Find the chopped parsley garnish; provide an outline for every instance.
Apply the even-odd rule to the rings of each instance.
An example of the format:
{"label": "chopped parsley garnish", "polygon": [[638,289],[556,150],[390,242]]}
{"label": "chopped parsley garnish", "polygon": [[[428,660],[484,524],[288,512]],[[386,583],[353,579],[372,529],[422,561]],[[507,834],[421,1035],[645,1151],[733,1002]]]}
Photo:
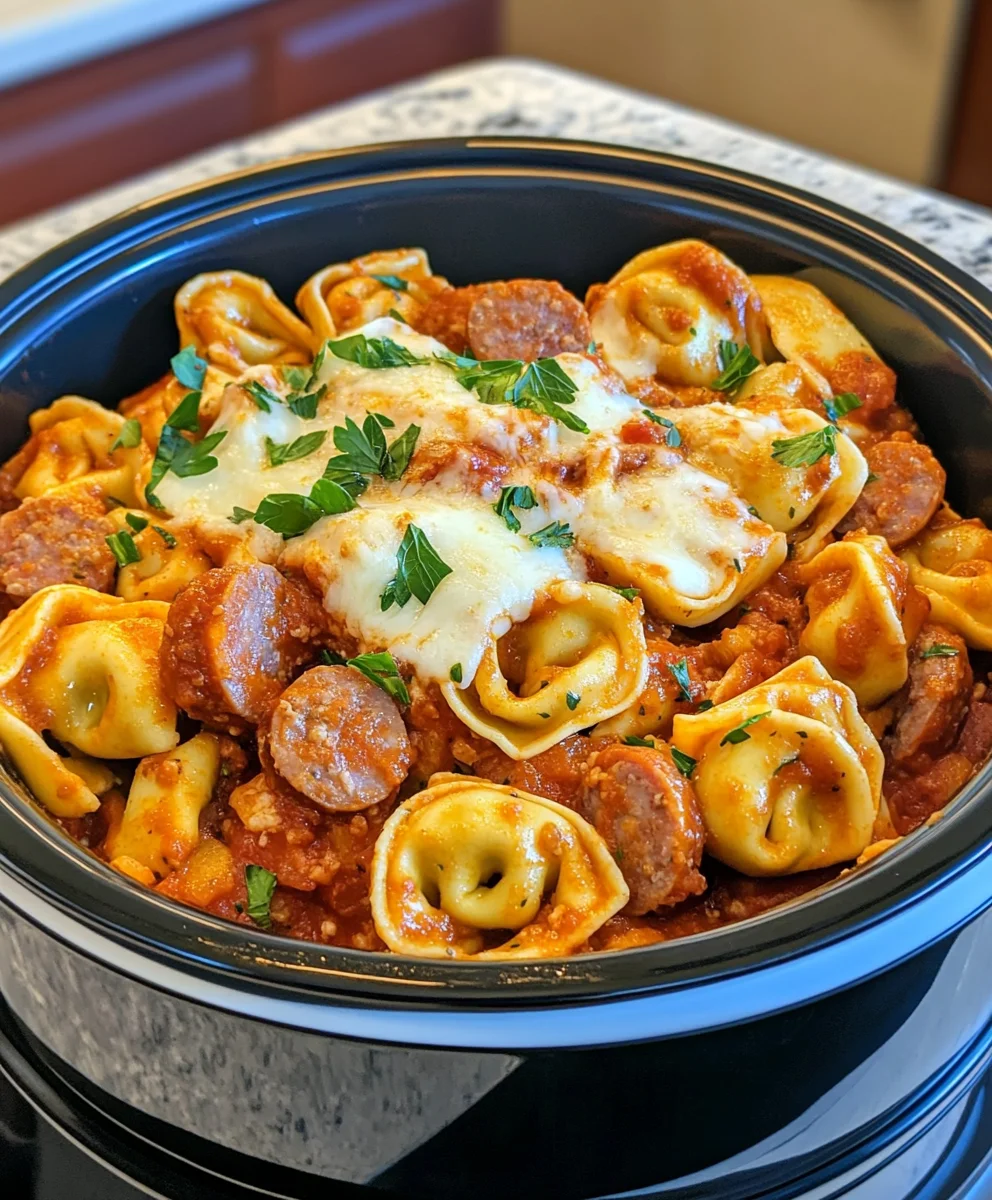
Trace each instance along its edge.
{"label": "chopped parsley garnish", "polygon": [[255,864],[245,864],[244,875],[248,901],[247,910],[250,919],[265,930],[271,927],[270,907],[277,882],[277,876],[265,868]]}
{"label": "chopped parsley garnish", "polygon": [[[262,500],[253,516],[255,522],[281,534],[284,540],[303,534],[322,517],[346,512],[355,507],[354,497],[342,486],[332,480],[322,478],[313,484],[309,496],[292,493],[276,493],[268,495]],[[244,509],[235,509],[235,517],[242,513]]]}
{"label": "chopped parsley garnish", "polygon": [[688,668],[687,658],[683,657],[678,663],[665,665],[678,686],[680,698],[686,701],[691,701],[691,683]]}
{"label": "chopped parsley garnish", "polygon": [[502,488],[499,500],[493,507],[496,514],[502,518],[508,529],[512,532],[519,532],[521,527],[519,520],[512,510],[514,507],[525,510],[533,509],[537,504],[537,500],[530,486],[524,485],[517,485]]}
{"label": "chopped parsley garnish", "polygon": [[270,467],[277,467],[283,464],[305,458],[320,448],[326,437],[326,431],[321,430],[302,435],[290,443],[282,444],[275,443],[271,438],[265,437],[265,443]]}
{"label": "chopped parsley garnish", "polygon": [[249,380],[242,385],[244,391],[246,391],[260,410],[267,413],[272,412],[272,405],[281,406],[283,402],[280,396],[256,380]]}
{"label": "chopped parsley garnish", "polygon": [[568,523],[563,523],[559,521],[555,521],[550,524],[528,535],[528,540],[537,547],[542,548],[550,547],[559,548],[569,548],[574,543],[575,535],[570,529]]}
{"label": "chopped parsley garnish", "polygon": [[608,585],[627,600],[633,602],[639,596],[640,592],[638,588],[634,587],[620,587]]}
{"label": "chopped parsley garnish", "polygon": [[773,777],[778,775],[782,770],[800,760],[800,754],[798,751],[786,758],[777,766],[773,772]]}
{"label": "chopped parsley garnish", "polygon": [[170,365],[173,373],[178,382],[193,391],[201,391],[207,368],[207,362],[199,357],[192,346],[186,346],[171,359]]}
{"label": "chopped parsley garnish", "polygon": [[408,325],[409,323],[403,315],[395,308],[391,308],[387,315],[391,318],[402,324]]}
{"label": "chopped parsley garnish", "polygon": [[870,472],[866,478],[864,487],[865,486],[879,481],[880,476],[872,472]]}
{"label": "chopped parsley garnish", "polygon": [[566,697],[566,703],[567,707],[570,711],[574,711],[580,703],[581,695],[567,690]]}
{"label": "chopped parsley garnish", "polygon": [[316,416],[318,404],[327,391],[327,384],[317,387],[317,379],[326,357],[326,346],[321,346],[309,371],[300,367],[287,367],[283,369],[283,376],[291,389],[286,401],[290,411],[302,418],[311,419]]}
{"label": "chopped parsley garnish", "polygon": [[135,513],[129,512],[125,514],[125,522],[136,532],[142,532],[149,524],[148,519]]}
{"label": "chopped parsley garnish", "polygon": [[673,746],[671,750],[672,757],[676,767],[685,778],[690,779],[697,764],[697,760]]}
{"label": "chopped parsley garnish", "polygon": [[462,664],[459,662],[450,667],[449,676],[452,681],[457,684],[462,682],[463,678],[463,671]]}
{"label": "chopped parsley garnish", "polygon": [[333,650],[322,648],[319,655],[320,661],[326,665],[347,665],[347,661],[345,657]]}
{"label": "chopped parsley garnish", "polygon": [[825,456],[833,456],[837,449],[836,445],[837,431],[834,426],[828,424],[819,429],[787,439],[775,439],[772,443],[772,459],[784,466],[791,468],[814,464]]}
{"label": "chopped parsley garnish", "polygon": [[142,440],[142,431],[140,423],[135,418],[127,418],[124,423],[117,437],[111,445],[110,453],[121,447],[129,449],[137,447]]}
{"label": "chopped parsley garnish", "polygon": [[216,432],[195,443],[184,437],[177,429],[167,422],[163,427],[145,494],[146,499],[151,506],[157,508],[164,507],[154,493],[154,489],[169,470],[180,477],[198,476],[216,469],[219,461],[211,453],[227,435],[225,431]]}
{"label": "chopped parsley garnish", "polygon": [[697,705],[697,712],[707,711],[714,707],[714,703],[710,698],[706,698]]}
{"label": "chopped parsley garnish", "polygon": [[376,415],[368,414],[360,428],[350,417],[345,417],[345,427],[335,427],[333,431],[334,445],[340,453],[328,462],[324,477],[337,478],[342,471],[359,476],[381,475],[386,481],[396,481],[403,475],[413,454],[421,431],[419,426],[411,425],[388,446],[381,424]]}
{"label": "chopped parsley garnish", "polygon": [[666,445],[670,448],[677,448],[681,443],[681,437],[678,430],[672,421],[647,408],[642,408],[642,414],[654,423],[667,428]]}
{"label": "chopped parsley garnish", "polygon": [[384,414],[380,413],[371,413],[370,415],[379,423],[382,428],[387,429],[395,428],[395,422],[390,418]]}
{"label": "chopped parsley garnish", "polygon": [[508,404],[548,416],[574,431],[588,434],[589,427],[580,417],[563,407],[574,402],[577,386],[554,358],[540,359],[525,365],[521,360],[502,360],[480,361],[464,356],[444,356],[436,360],[454,371],[458,382],[468,390],[475,389],[481,402],[489,404]]}
{"label": "chopped parsley garnish", "polygon": [[174,549],[178,544],[176,537],[170,532],[162,527],[154,524],[151,529],[162,539],[168,549]]}
{"label": "chopped parsley garnish", "polygon": [[234,506],[231,516],[228,518],[232,523],[239,524],[254,517],[254,512],[239,506]]}
{"label": "chopped parsley garnish", "polygon": [[360,655],[347,661],[347,665],[358,670],[390,696],[404,704],[410,704],[410,698],[408,690],[397,668],[395,661],[389,652],[379,652]]}
{"label": "chopped parsley garnish", "polygon": [[381,611],[386,611],[394,604],[403,608],[413,595],[425,605],[441,581],[451,573],[451,569],[439,556],[422,530],[411,522],[407,527],[397,552],[397,564],[396,575],[387,585],[380,598]]}
{"label": "chopped parsley garnish", "polygon": [[771,714],[771,709],[764,712],[751,716],[727,732],[719,743],[721,747],[728,744],[735,745],[750,739],[750,735],[747,731],[748,728]]}
{"label": "chopped parsley garnish", "polygon": [[121,568],[141,561],[141,556],[130,533],[125,530],[106,536],[105,541]]}
{"label": "chopped parsley garnish", "polygon": [[732,561],[736,572],[740,575],[742,572],[742,567],[739,559],[735,557]]}
{"label": "chopped parsley garnish", "polygon": [[747,344],[740,346],[730,340],[720,340],[718,355],[722,372],[710,386],[714,390],[730,392],[737,389],[751,373],[761,365]]}
{"label": "chopped parsley garnish", "polygon": [[959,650],[947,644],[940,643],[936,643],[920,653],[920,659],[927,659],[939,657],[955,657],[959,655]]}
{"label": "chopped parsley garnish", "polygon": [[835,423],[846,414],[862,406],[862,400],[854,393],[846,392],[824,400],[824,408],[830,420]]}
{"label": "chopped parsley garnish", "polygon": [[395,275],[389,274],[371,274],[369,277],[381,283],[392,290],[397,291],[406,292],[409,287],[409,282]]}
{"label": "chopped parsley garnish", "polygon": [[326,342],[327,349],[336,357],[369,369],[387,369],[429,364],[430,359],[419,356],[388,337],[378,338],[368,338],[363,334],[356,334],[348,337]]}
{"label": "chopped parsley garnish", "polygon": [[624,737],[624,743],[631,746],[638,746],[651,748],[655,748],[655,744],[653,740],[646,739],[635,735],[628,735]]}

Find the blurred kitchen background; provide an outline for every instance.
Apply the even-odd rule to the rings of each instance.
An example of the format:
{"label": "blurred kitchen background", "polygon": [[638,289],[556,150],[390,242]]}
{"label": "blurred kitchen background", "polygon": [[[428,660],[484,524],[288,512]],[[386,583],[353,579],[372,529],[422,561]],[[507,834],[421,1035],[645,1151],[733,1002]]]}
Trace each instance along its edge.
{"label": "blurred kitchen background", "polygon": [[992,0],[601,0],[0,0],[0,223],[11,221],[222,141],[444,66],[498,54],[544,59],[618,82],[979,203],[992,204]]}

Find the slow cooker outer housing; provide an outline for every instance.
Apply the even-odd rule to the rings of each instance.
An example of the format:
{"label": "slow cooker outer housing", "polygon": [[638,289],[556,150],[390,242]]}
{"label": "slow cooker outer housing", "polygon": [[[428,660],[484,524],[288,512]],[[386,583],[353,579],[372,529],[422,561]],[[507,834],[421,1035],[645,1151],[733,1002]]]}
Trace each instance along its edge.
{"label": "slow cooker outer housing", "polygon": [[[266,276],[286,299],[315,268],[379,246],[425,245],[436,270],[456,282],[526,275],[559,278],[579,295],[639,250],[680,236],[711,240],[750,271],[802,271],[845,309],[899,374],[901,395],[949,472],[949,499],[960,511],[992,521],[992,296],[972,280],[892,231],[810,196],[724,169],[640,152],[544,141],[474,140],[400,145],[308,157],[254,170],[143,205],[57,248],[0,286],[0,456],[10,455],[26,436],[26,414],[68,391],[113,403],[154,379],[176,348],[170,301],[179,284],[199,271],[232,266]],[[35,979],[30,963],[63,960],[115,975],[119,987],[236,1021],[262,1021],[272,1031],[307,1030],[384,1047],[454,1048],[565,1063],[557,1049],[651,1043],[652,1061],[666,1037],[690,1040],[706,1074],[764,1028],[773,1060],[778,1013],[792,1009],[821,1015],[831,993],[882,996],[898,977],[900,996],[928,995],[957,931],[992,902],[990,769],[984,768],[946,815],[840,885],[763,917],[696,938],[618,954],[530,964],[433,963],[302,944],[226,924],[136,888],[73,845],[24,799],[11,776],[0,777],[0,890],[12,944],[31,940],[33,951],[0,960],[0,985],[14,1012],[72,1064],[73,1043],[41,1027],[39,996],[70,968]],[[890,1027],[876,1018],[867,1032],[851,1014],[835,1030],[861,1061],[885,1042]],[[987,1011],[956,1024],[953,1004],[946,1016],[976,1056]],[[846,1062],[828,1037],[799,1040],[823,1064]],[[155,1044],[128,1045],[121,1023],[128,1067],[151,1058],[169,1075]],[[132,1104],[141,1102],[120,1080],[99,1084]],[[85,1009],[86,986],[59,999]],[[793,1087],[796,1117],[809,1098]],[[745,1020],[749,1031],[717,1032]]]}

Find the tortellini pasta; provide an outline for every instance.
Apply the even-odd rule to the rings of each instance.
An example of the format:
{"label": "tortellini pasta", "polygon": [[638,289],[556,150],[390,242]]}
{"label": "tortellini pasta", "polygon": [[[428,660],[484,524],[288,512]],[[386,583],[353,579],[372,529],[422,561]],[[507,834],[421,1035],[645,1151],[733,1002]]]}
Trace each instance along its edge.
{"label": "tortellini pasta", "polygon": [[216,735],[204,731],[173,750],[143,758],[136,769],[121,822],[108,841],[107,849],[113,867],[120,858],[136,862],[160,878],[182,863],[199,843],[199,815],[212,796],[220,765],[219,741]]}
{"label": "tortellini pasta", "polygon": [[297,294],[295,304],[321,342],[348,332],[395,310],[406,321],[412,321],[430,298],[451,285],[441,277],[433,275],[426,252],[419,247],[374,253],[325,267],[306,281]]}
{"label": "tortellini pasta", "polygon": [[697,762],[692,777],[705,825],[707,851],[716,858],[748,876],[787,875],[856,859],[870,842],[880,799],[884,760],[877,742],[859,713],[856,698],[847,686],[833,679],[816,659],[807,655],[766,682],[702,713],[675,716],[672,743]]}
{"label": "tortellini pasta", "polygon": [[662,245],[635,256],[605,284],[592,287],[587,297],[593,337],[612,366],[627,380],[654,379],[673,384],[709,386],[717,379],[723,368],[720,350],[722,340],[749,347],[760,358],[765,328],[759,296],[745,273],[718,250],[703,242],[689,239]]}
{"label": "tortellini pasta", "polygon": [[[117,570],[116,594],[128,601],[150,600],[171,602],[182,587],[211,568],[212,562],[197,546],[186,530],[171,530],[159,525],[149,524],[142,530],[132,535],[140,560],[126,565]],[[122,529],[129,530],[125,516],[118,517]]]}
{"label": "tortellini pasta", "polygon": [[625,709],[645,686],[647,663],[644,635],[638,607],[611,589],[600,585],[565,582],[552,585],[536,603],[529,619],[515,626],[501,640],[492,636],[471,685],[464,689],[451,682],[443,686],[444,697],[455,714],[471,729],[492,741],[512,758],[520,760],[534,756],[574,732],[605,719]]}
{"label": "tortellini pasta", "polygon": [[949,514],[939,518],[918,537],[900,550],[900,556],[909,568],[911,583],[929,599],[932,619],[960,633],[970,647],[992,651],[992,532],[978,519],[960,520]]}
{"label": "tortellini pasta", "polygon": [[574,811],[537,795],[471,777],[438,775],[427,789],[403,802],[388,819],[376,843],[372,869],[371,904],[377,932],[391,950],[420,957],[490,959],[526,959],[570,954],[626,903],[630,891],[600,835]]}
{"label": "tortellini pasta", "polygon": [[800,651],[815,656],[835,678],[851,687],[863,707],[874,707],[900,688],[908,676],[908,649],[926,615],[928,604],[908,582],[909,572],[889,548],[884,538],[867,535],[852,535],[821,550],[803,570],[809,620],[800,637]]}
{"label": "tortellini pasta", "polygon": [[311,362],[316,347],[315,338],[308,326],[279,300],[271,286],[266,281],[238,271],[225,271],[198,275],[185,283],[175,295],[175,312],[181,347],[192,346],[200,356],[221,369],[236,375],[251,366],[262,364],[292,365]]}
{"label": "tortellini pasta", "polygon": [[[117,408],[123,417],[138,420],[144,441],[153,447],[157,445],[165,422],[188,393],[189,389],[178,381],[171,371],[155,383],[122,401]],[[224,389],[232,379],[232,375],[208,363],[200,391],[199,420],[204,427],[213,421],[219,412]]]}
{"label": "tortellini pasta", "polygon": [[868,476],[868,464],[853,442],[840,433],[832,438],[837,450],[796,466],[787,466],[773,458],[777,444],[800,437],[814,437],[830,428],[825,420],[806,408],[796,407],[774,413],[752,411],[746,400],[735,405],[716,403],[689,408],[678,416],[678,427],[691,461],[727,481],[773,529],[791,534],[796,561],[804,561],[818,550],[831,531],[855,503]]}
{"label": "tortellini pasta", "polygon": [[814,388],[823,395],[851,392],[861,398],[865,413],[891,406],[895,393],[895,376],[849,319],[815,286],[801,279],[772,275],[753,275],[750,279],[760,295],[766,317],[770,345],[789,361],[797,363],[808,375]]}
{"label": "tortellini pasta", "polygon": [[[98,808],[98,800],[91,785],[100,777],[74,767],[72,757],[127,758],[168,750],[178,742],[176,710],[164,693],[158,670],[158,651],[169,605],[152,601],[132,604],[73,585],[56,585],[36,593],[0,625],[0,740],[14,765],[42,803],[58,816],[81,816]],[[46,731],[66,746],[71,757],[63,758],[40,736]]]}

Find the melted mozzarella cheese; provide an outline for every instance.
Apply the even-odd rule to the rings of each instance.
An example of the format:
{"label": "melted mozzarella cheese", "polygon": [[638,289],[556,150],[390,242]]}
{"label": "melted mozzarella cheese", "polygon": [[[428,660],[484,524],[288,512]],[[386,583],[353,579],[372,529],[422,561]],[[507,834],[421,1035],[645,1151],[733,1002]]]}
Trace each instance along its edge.
{"label": "melted mozzarella cheese", "polygon": [[[554,580],[585,578],[581,559],[571,561],[562,549],[540,548],[506,528],[486,504],[464,497],[456,501],[423,493],[414,499],[377,502],[319,522],[306,536],[288,542],[281,561],[286,567],[302,571],[324,595],[325,607],[344,632],[366,647],[388,647],[396,658],[411,665],[420,678],[448,681],[453,664],[462,665],[464,687],[473,679],[490,634],[500,637],[515,623],[528,617],[536,594]],[[413,597],[403,606],[381,611],[380,596],[396,572],[396,551],[409,523],[419,526],[452,573],[439,583],[426,605]]]}

